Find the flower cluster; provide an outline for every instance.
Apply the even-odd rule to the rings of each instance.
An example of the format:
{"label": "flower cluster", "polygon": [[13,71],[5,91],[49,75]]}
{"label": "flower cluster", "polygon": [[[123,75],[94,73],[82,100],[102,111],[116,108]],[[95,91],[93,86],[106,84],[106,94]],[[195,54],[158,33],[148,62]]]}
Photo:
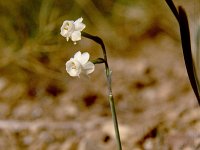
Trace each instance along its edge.
{"label": "flower cluster", "polygon": [[81,52],[79,51],[76,53],[75,53],[74,57],[70,59],[70,60],[66,62],[66,70],[69,74],[69,75],[74,77],[78,76],[79,78],[80,74],[85,74],[87,75],[93,72],[95,68],[94,64],[92,62],[88,61],[90,56],[89,53],[85,52],[81,54]]}
{"label": "flower cluster", "polygon": [[77,40],[78,41],[81,40],[81,32],[86,26],[86,25],[82,23],[83,19],[82,17],[80,18],[75,21],[69,20],[65,20],[62,25],[61,28],[61,30],[60,34],[64,37],[65,37],[68,42],[69,38],[71,38],[71,39],[74,43],[75,45]]}
{"label": "flower cluster", "polygon": [[[81,52],[79,51],[75,53],[74,57],[70,59],[70,60],[66,62],[66,70],[70,76],[75,77],[80,77],[80,74],[84,74],[87,75],[93,72],[95,68],[94,64],[93,63],[89,61],[89,57],[90,57],[89,53],[85,52],[81,54]],[[75,45],[77,40],[78,41],[81,40],[81,32],[86,26],[86,25],[82,23],[83,19],[84,18],[80,18],[75,21],[71,20],[65,20],[62,25],[60,34],[64,37],[65,37],[68,42],[69,38],[73,41]]]}

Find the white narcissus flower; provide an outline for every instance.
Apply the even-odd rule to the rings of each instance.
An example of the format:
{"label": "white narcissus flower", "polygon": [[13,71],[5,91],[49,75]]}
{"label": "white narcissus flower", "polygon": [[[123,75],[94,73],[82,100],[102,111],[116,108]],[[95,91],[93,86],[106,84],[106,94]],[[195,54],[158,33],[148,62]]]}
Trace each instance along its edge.
{"label": "white narcissus flower", "polygon": [[85,52],[81,54],[81,53],[79,50],[74,56],[74,58],[72,58],[68,61],[66,63],[66,70],[69,74],[71,76],[76,77],[76,76],[80,77],[80,74],[85,74],[87,75],[93,72],[95,68],[95,65],[91,62],[89,61],[89,57],[90,57],[89,53]]}
{"label": "white narcissus flower", "polygon": [[77,43],[75,42],[81,40],[81,32],[86,26],[86,25],[82,23],[83,19],[82,17],[76,20],[77,21],[69,20],[65,20],[62,25],[61,27],[61,31],[60,34],[64,37],[65,37],[68,42],[69,38],[71,38],[71,39],[74,43],[75,44]]}

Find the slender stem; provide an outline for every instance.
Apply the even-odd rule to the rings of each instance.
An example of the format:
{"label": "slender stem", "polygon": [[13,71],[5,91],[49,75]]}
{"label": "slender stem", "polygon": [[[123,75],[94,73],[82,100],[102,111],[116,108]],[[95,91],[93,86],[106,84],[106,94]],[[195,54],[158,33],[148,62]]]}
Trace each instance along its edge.
{"label": "slender stem", "polygon": [[94,36],[89,34],[85,32],[82,32],[82,36],[83,36],[96,42],[101,45],[101,47],[103,51],[104,58],[105,62],[105,68],[109,68],[108,64],[106,51],[105,46],[102,40],[102,39],[97,36]]}
{"label": "slender stem", "polygon": [[118,125],[117,117],[116,113],[114,100],[112,92],[111,79],[111,70],[109,68],[105,46],[102,40],[102,39],[97,36],[94,36],[84,32],[82,32],[82,36],[83,36],[92,40],[101,45],[102,51],[103,51],[104,61],[106,73],[107,82],[108,86],[109,97],[108,97],[111,109],[112,116],[115,132],[116,139],[117,145],[118,150],[122,150],[121,142],[120,137],[120,135]]}
{"label": "slender stem", "polygon": [[173,13],[177,20],[178,22],[179,20],[179,14],[172,0],[165,0],[168,5]]}
{"label": "slender stem", "polygon": [[120,137],[119,131],[117,118],[116,114],[115,105],[113,97],[114,96],[110,94],[109,96],[109,100],[111,108],[113,123],[114,123],[115,135],[116,133],[117,146],[118,150],[122,150],[121,142]]}

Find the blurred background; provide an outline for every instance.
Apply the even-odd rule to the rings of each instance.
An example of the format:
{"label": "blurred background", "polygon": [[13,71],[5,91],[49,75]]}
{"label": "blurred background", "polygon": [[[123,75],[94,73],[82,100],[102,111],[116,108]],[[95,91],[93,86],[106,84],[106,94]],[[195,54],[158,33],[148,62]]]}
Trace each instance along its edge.
{"label": "blurred background", "polygon": [[[200,149],[200,110],[188,79],[183,59],[180,41],[178,24],[164,0],[150,0],[146,1],[132,0],[57,0],[0,0],[0,7],[0,134],[0,149],[5,150],[105,150],[116,149],[114,133],[109,104],[107,97],[107,88],[103,65],[96,65],[96,71],[88,78],[71,78],[65,70],[65,63],[76,51],[87,52],[91,53],[91,59],[102,57],[100,46],[84,37],[75,46],[72,41],[68,42],[60,35],[60,28],[64,20],[75,20],[80,17],[84,17],[83,21],[86,25],[85,32],[101,37],[104,41],[107,49],[109,63],[113,73],[113,91],[118,117],[122,143],[124,150],[194,150]],[[200,39],[200,0],[174,0],[176,6],[180,5],[184,7],[188,15],[190,26],[194,59],[197,65],[199,56],[198,52]]]}

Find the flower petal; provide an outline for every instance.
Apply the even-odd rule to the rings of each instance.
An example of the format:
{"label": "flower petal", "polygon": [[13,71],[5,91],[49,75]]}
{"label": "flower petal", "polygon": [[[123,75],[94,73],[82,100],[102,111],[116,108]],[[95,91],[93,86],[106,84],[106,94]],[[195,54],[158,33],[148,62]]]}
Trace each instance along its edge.
{"label": "flower petal", "polygon": [[87,75],[93,72],[95,68],[95,65],[91,62],[90,61],[86,63],[83,67],[84,71]]}
{"label": "flower petal", "polygon": [[81,40],[81,32],[79,31],[74,31],[71,36],[72,41],[76,42],[77,41]]}
{"label": "flower petal", "polygon": [[83,65],[87,63],[89,59],[90,56],[88,52],[84,52],[81,56],[81,59],[79,59],[79,62]]}
{"label": "flower petal", "polygon": [[78,24],[74,24],[76,32],[77,31],[81,31],[87,26],[85,24],[81,23],[76,23]]}
{"label": "flower petal", "polygon": [[83,20],[83,18],[81,17],[77,19],[74,23],[81,23]]}
{"label": "flower petal", "polygon": [[80,31],[81,31],[87,26],[85,24],[81,23],[77,24],[75,24],[75,30]]}
{"label": "flower petal", "polygon": [[72,58],[70,60],[66,62],[66,70],[69,74],[71,76],[76,77],[74,76],[79,76],[81,72],[82,68],[80,63]]}
{"label": "flower petal", "polygon": [[60,34],[65,37],[67,37],[72,36],[70,35],[74,32],[75,28],[74,21],[70,21],[66,20],[67,21],[64,21],[61,27],[61,31]]}
{"label": "flower petal", "polygon": [[83,23],[82,22],[83,18],[82,17],[78,19],[74,22],[75,30],[77,31],[81,31],[87,26]]}
{"label": "flower petal", "polygon": [[74,58],[74,59],[78,61],[81,60],[81,52],[79,51],[75,53]]}

